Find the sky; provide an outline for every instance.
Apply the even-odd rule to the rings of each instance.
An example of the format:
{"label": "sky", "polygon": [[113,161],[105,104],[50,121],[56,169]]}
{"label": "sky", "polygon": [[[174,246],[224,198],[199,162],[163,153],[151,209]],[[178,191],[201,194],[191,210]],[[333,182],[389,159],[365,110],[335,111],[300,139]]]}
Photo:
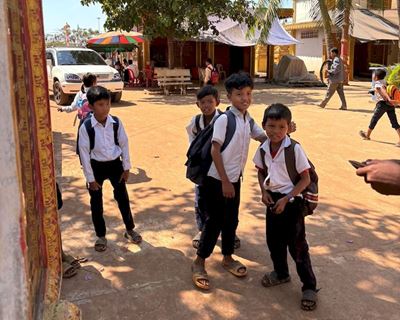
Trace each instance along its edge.
{"label": "sky", "polygon": [[[80,28],[91,28],[97,31],[100,22],[100,32],[104,32],[103,24],[105,23],[106,17],[102,12],[100,5],[81,6],[80,0],[42,0],[43,10],[45,33],[55,33],[64,26],[66,22],[74,29],[79,25]],[[283,0],[282,2],[284,7],[291,7],[292,0]],[[100,16],[100,21],[98,19]]]}
{"label": "sky", "polygon": [[99,20],[96,18],[100,17],[100,32],[104,31],[103,25],[107,17],[102,12],[100,5],[81,6],[80,0],[42,0],[45,33],[52,33],[56,32],[64,26],[66,22],[74,29],[79,25],[80,28],[91,28],[97,31]]}

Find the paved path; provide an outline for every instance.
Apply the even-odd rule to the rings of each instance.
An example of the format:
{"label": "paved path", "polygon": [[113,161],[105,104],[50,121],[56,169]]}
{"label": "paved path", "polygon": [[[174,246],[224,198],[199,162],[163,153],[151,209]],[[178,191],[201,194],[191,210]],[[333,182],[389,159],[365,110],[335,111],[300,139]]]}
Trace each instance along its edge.
{"label": "paved path", "polygon": [[[260,123],[265,104],[282,101],[291,107],[299,131],[292,136],[301,142],[320,175],[320,204],[318,212],[307,220],[307,230],[314,269],[321,289],[318,309],[310,314],[299,309],[300,285],[292,260],[290,266],[294,281],[280,287],[265,289],[260,284],[260,277],[272,267],[265,243],[265,222],[264,209],[260,202],[255,170],[250,161],[258,144],[252,141],[244,178],[238,234],[242,240],[242,247],[236,254],[250,268],[248,278],[236,279],[220,267],[221,256],[219,246],[207,264],[213,287],[209,294],[201,293],[192,286],[190,268],[194,252],[190,242],[196,232],[193,210],[193,185],[185,179],[185,153],[188,146],[184,126],[197,111],[194,95],[165,97],[137,91],[124,91],[123,102],[114,106],[111,112],[121,118],[128,132],[133,166],[128,188],[137,225],[144,238],[144,243],[138,246],[124,242],[122,222],[109,184],[104,187],[105,212],[108,230],[109,249],[104,254],[93,251],[94,236],[90,216],[89,201],[78,159],[74,153],[76,127],[72,127],[73,116],[52,109],[52,123],[56,141],[57,159],[63,159],[59,170],[65,206],[61,211],[64,248],[71,254],[88,257],[89,261],[76,277],[63,281],[62,298],[74,302],[83,310],[83,320],[100,319],[205,319],[376,319],[395,320],[400,313],[400,198],[378,195],[354,174],[354,169],[348,164],[347,159],[362,160],[369,158],[400,158],[400,149],[393,147],[397,137],[386,118],[379,123],[372,141],[362,141],[357,133],[368,125],[373,107],[367,95],[369,83],[353,83],[346,90],[350,111],[338,111],[339,103],[336,95],[324,111],[314,105],[324,97],[324,89],[266,87],[262,84],[256,87],[250,113]],[[228,103],[223,92],[222,106]]]}

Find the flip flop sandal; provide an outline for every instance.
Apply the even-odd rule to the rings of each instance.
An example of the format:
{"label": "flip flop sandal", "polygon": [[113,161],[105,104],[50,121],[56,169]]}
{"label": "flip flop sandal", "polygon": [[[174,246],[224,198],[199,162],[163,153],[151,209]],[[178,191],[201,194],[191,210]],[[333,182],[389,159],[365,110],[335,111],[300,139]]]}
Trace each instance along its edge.
{"label": "flip flop sandal", "polygon": [[301,308],[306,311],[312,311],[316,309],[317,305],[317,291],[316,291],[309,289],[304,291],[303,291],[302,295],[301,304]]}
{"label": "flip flop sandal", "polygon": [[68,254],[64,254],[62,258],[63,258],[63,262],[66,262],[73,266],[75,269],[79,269],[81,266],[80,262],[81,263],[83,263],[88,261],[88,259],[84,257],[73,257],[73,256]]}
{"label": "flip flop sandal", "polygon": [[129,230],[131,231],[127,231],[124,233],[124,237],[130,241],[135,244],[138,244],[142,242],[142,237],[139,233],[134,230]]}
{"label": "flip flop sandal", "polygon": [[[206,271],[202,268],[199,266],[194,267],[193,265],[191,266],[192,272],[192,279],[193,283],[196,287],[201,289],[204,290],[209,290],[210,288],[208,275]],[[208,284],[205,284],[201,282],[204,281],[208,282]]]}
{"label": "flip flop sandal", "polygon": [[235,235],[234,245],[234,249],[239,249],[241,246],[241,240]]}
{"label": "flip flop sandal", "polygon": [[360,132],[359,130],[359,135],[365,140],[370,140],[370,139],[365,132],[361,130]]}
{"label": "flip flop sandal", "polygon": [[264,287],[270,287],[279,285],[285,283],[290,282],[291,280],[290,276],[287,277],[282,279],[279,279],[277,273],[274,271],[271,272],[266,274],[265,274],[262,279],[261,282]]}
{"label": "flip flop sandal", "polygon": [[77,269],[75,268],[67,262],[63,262],[62,265],[63,278],[68,279],[66,278],[70,278],[76,275],[77,273]]}
{"label": "flip flop sandal", "polygon": [[[245,277],[247,274],[247,267],[237,260],[235,260],[229,263],[222,263],[223,268],[229,272],[237,277]],[[244,268],[244,272],[240,272],[241,268],[243,270]]]}
{"label": "flip flop sandal", "polygon": [[192,243],[193,248],[198,249],[200,241],[201,236],[201,232],[200,232],[193,238]]}
{"label": "flip flop sandal", "polygon": [[94,247],[96,251],[100,252],[104,252],[107,248],[107,242],[106,238],[98,238],[95,243],[95,245]]}

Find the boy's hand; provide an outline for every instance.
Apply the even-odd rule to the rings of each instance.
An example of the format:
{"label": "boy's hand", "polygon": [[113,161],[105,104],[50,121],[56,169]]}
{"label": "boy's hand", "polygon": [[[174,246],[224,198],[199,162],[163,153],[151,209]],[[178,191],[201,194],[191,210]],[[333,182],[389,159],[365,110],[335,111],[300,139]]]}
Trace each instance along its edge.
{"label": "boy's hand", "polygon": [[266,191],[262,193],[262,197],[261,201],[267,206],[275,204],[274,203],[274,202],[271,196],[268,192],[266,192]]}
{"label": "boy's hand", "polygon": [[62,107],[58,107],[57,110],[59,112],[63,112],[63,108]]}
{"label": "boy's hand", "polygon": [[101,185],[98,183],[96,182],[98,181],[92,181],[94,182],[89,182],[89,190],[93,191],[97,191],[101,189]]}
{"label": "boy's hand", "polygon": [[125,170],[122,174],[120,179],[119,182],[120,184],[122,181],[127,182],[129,177],[129,170]]}
{"label": "boy's hand", "polygon": [[297,130],[297,126],[295,122],[293,120],[289,125],[288,134],[290,134],[296,131]]}
{"label": "boy's hand", "polygon": [[391,100],[393,99],[389,100],[389,103],[394,106],[399,106],[400,105],[400,101],[396,100]]}
{"label": "boy's hand", "polygon": [[224,181],[226,182],[222,182],[222,186],[223,196],[227,198],[234,198],[235,196],[235,190],[233,184],[229,181]]}
{"label": "boy's hand", "polygon": [[287,203],[288,203],[289,199],[287,196],[285,196],[277,201],[273,209],[273,212],[277,214],[281,214],[284,210]]}

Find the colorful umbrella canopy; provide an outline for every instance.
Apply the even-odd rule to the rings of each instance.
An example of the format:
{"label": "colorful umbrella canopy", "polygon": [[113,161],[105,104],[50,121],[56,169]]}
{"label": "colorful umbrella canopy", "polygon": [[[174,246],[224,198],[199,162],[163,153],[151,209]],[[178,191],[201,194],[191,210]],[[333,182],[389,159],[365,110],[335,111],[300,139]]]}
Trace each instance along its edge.
{"label": "colorful umbrella canopy", "polygon": [[133,47],[140,43],[144,41],[142,33],[136,32],[130,32],[114,31],[101,34],[93,38],[88,40],[87,45],[89,47],[103,47],[122,48]]}

